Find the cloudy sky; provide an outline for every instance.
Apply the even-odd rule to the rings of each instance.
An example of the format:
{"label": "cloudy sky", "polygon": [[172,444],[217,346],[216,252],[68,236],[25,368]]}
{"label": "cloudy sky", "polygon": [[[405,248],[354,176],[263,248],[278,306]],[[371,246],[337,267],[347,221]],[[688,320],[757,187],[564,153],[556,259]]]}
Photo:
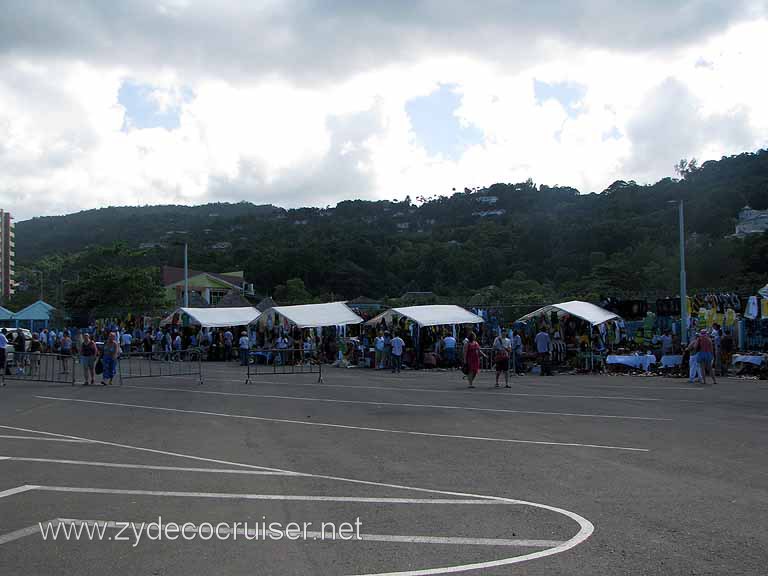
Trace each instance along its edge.
{"label": "cloudy sky", "polygon": [[682,157],[706,160],[768,146],[768,2],[764,0],[385,0],[216,0],[51,1],[1,0],[0,5],[0,205],[20,219],[108,205],[250,200],[287,206],[325,206],[347,198],[399,198],[451,193],[451,189],[533,179],[538,183],[576,186],[583,192],[599,192],[617,178],[649,182],[673,174],[673,165]]}

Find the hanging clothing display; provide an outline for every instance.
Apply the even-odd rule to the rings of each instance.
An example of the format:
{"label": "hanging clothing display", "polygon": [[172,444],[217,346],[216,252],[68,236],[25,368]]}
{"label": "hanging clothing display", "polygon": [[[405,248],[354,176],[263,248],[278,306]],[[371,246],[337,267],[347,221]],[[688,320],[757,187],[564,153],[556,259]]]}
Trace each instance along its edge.
{"label": "hanging clothing display", "polygon": [[750,296],[747,303],[746,309],[744,313],[744,317],[748,319],[755,320],[758,316],[758,301],[756,296]]}

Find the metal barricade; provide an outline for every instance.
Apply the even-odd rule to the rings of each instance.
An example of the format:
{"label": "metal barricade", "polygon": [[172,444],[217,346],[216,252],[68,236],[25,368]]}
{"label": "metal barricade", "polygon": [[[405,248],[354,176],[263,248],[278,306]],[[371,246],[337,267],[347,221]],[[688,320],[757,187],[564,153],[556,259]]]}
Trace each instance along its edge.
{"label": "metal barricade", "polygon": [[[315,354],[301,349],[267,349],[265,350],[248,350],[246,359],[247,369],[245,384],[251,383],[254,378],[259,376],[318,374],[318,383],[322,383],[322,365],[317,359]],[[241,355],[241,364],[243,359]]]}
{"label": "metal barricade", "polygon": [[197,377],[199,384],[203,384],[202,361],[202,350],[198,348],[190,348],[185,350],[165,352],[133,352],[123,355],[118,361],[117,371],[120,382],[127,379],[182,376],[191,377]]}
{"label": "metal barricade", "polygon": [[[480,367],[481,371],[497,371],[496,360],[497,351],[493,348],[481,348]],[[506,367],[507,377],[517,374],[517,370],[515,354],[510,351],[508,356],[508,360],[506,363]]]}
{"label": "metal barricade", "polygon": [[4,386],[6,380],[58,383],[67,384],[74,386],[76,375],[76,357],[71,354],[46,354],[39,352],[14,352],[8,353],[5,366],[0,371],[0,385]]}

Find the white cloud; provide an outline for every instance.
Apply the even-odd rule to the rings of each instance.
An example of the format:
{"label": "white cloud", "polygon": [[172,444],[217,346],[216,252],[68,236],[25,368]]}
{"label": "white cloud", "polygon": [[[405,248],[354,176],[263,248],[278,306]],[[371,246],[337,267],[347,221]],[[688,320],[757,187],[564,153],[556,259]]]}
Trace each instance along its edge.
{"label": "white cloud", "polygon": [[[632,50],[620,50],[610,33],[599,41],[588,41],[578,32],[539,27],[524,36],[533,46],[525,58],[476,47],[478,40],[447,43],[430,35],[408,55],[395,45],[389,58],[373,36],[367,52],[356,29],[339,42],[355,53],[336,46],[332,61],[308,71],[310,55],[295,65],[279,60],[272,66],[237,63],[203,66],[205,48],[182,35],[209,13],[188,2],[168,1],[156,6],[162,17],[184,25],[168,24],[170,57],[155,64],[139,48],[139,57],[122,59],[113,51],[78,53],[68,38],[71,30],[53,26],[52,38],[62,46],[63,56],[57,57],[22,34],[10,48],[0,43],[0,203],[21,218],[111,204],[182,203],[243,199],[291,206],[331,204],[352,197],[379,198],[447,194],[452,189],[531,179],[541,183],[571,185],[585,191],[600,191],[617,178],[650,181],[672,174],[672,165],[682,157],[713,158],[768,145],[768,80],[760,71],[768,43],[768,20],[731,24],[724,18],[719,35],[685,33],[686,42],[644,45],[633,35]],[[431,156],[419,145],[404,108],[407,101],[433,92],[441,84],[455,85],[463,100],[456,113],[461,123],[478,128],[485,137],[455,160]],[[177,129],[124,127],[125,110],[118,102],[119,89],[125,80],[151,87],[148,96],[160,112],[179,111]],[[275,34],[251,30],[251,42],[294,48],[297,40],[285,4],[263,7],[259,17],[281,21]],[[552,84],[575,83],[586,89],[574,115],[555,100],[536,101],[533,79]],[[377,14],[369,18],[387,38],[399,31],[404,45],[417,46],[419,25],[398,14]],[[249,47],[239,35],[251,13],[247,13],[228,40],[220,33],[214,51]],[[474,31],[499,30],[499,22],[481,22],[467,14]],[[438,18],[433,26],[451,37],[454,23]],[[348,6],[351,22],[362,22],[358,9]],[[123,32],[117,33],[117,46],[132,47]],[[326,56],[330,47],[305,46]],[[100,41],[98,31],[89,34],[85,43]],[[703,29],[713,31],[718,23],[709,20]],[[99,23],[104,15],[96,11],[90,14]],[[322,33],[314,28],[307,35],[311,39]],[[232,74],[233,67],[243,66],[241,75]],[[346,69],[339,54],[350,57]]]}

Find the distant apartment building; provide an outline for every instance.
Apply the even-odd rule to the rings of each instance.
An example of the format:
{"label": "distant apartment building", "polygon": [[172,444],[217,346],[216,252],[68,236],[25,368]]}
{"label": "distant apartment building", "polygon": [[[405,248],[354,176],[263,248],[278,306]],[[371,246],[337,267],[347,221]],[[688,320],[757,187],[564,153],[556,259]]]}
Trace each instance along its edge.
{"label": "distant apartment building", "polygon": [[14,270],[15,248],[15,236],[13,219],[10,213],[4,210],[0,209],[0,298],[3,302],[7,300],[14,294]]}

